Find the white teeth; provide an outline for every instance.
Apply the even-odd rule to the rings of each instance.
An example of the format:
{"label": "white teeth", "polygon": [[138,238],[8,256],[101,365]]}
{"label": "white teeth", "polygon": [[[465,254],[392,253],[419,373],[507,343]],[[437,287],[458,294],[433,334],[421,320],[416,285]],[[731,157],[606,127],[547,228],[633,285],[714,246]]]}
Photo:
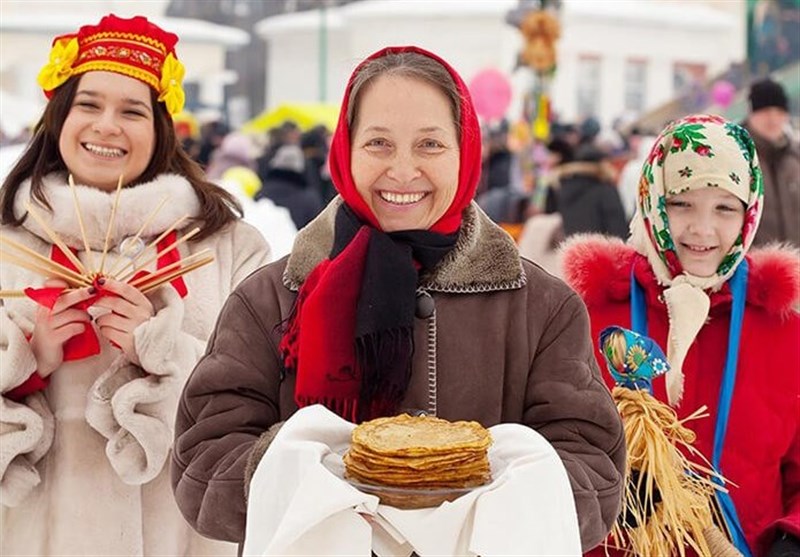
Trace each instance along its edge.
{"label": "white teeth", "polygon": [[688,248],[693,251],[702,252],[706,252],[712,250],[716,248],[711,247],[695,246],[691,245],[687,245]]}
{"label": "white teeth", "polygon": [[110,148],[92,144],[90,143],[85,143],[84,146],[85,148],[93,153],[101,156],[113,158],[114,157],[122,157],[125,153],[122,149],[116,148]]}
{"label": "white teeth", "polygon": [[381,191],[380,194],[381,198],[390,203],[402,205],[415,203],[421,200],[426,194],[424,193],[413,193],[403,194]]}

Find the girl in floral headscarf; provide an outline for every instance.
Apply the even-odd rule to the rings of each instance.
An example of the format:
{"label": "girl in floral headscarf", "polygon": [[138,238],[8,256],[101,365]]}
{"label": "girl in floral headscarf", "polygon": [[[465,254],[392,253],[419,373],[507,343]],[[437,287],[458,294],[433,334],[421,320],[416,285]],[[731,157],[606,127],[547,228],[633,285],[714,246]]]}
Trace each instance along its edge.
{"label": "girl in floral headscarf", "polygon": [[[664,378],[653,382],[653,395],[685,416],[705,404],[711,416],[691,423],[697,435],[696,447],[729,482],[717,501],[732,540],[743,555],[779,555],[782,548],[797,549],[800,532],[800,378],[800,318],[795,310],[800,294],[800,269],[797,252],[778,246],[749,252],[764,203],[762,177],[752,140],[744,129],[717,116],[694,115],[669,124],[657,139],[642,170],[637,207],[628,244],[594,235],[574,238],[564,247],[565,277],[588,303],[594,339],[608,325],[622,326],[647,335],[665,347],[671,368]],[[614,385],[610,375],[605,375],[609,386]]]}

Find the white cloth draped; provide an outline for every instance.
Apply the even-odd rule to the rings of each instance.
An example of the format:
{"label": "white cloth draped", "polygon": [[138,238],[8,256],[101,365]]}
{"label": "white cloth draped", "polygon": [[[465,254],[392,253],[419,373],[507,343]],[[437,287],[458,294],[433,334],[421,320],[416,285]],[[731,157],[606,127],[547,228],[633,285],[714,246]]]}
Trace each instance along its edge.
{"label": "white cloth draped", "polygon": [[347,450],[353,425],[319,405],[303,408],[284,424],[257,468],[250,486],[244,555],[351,555],[408,556],[414,551],[422,557],[430,555],[581,555],[579,530],[573,496],[566,470],[554,449],[542,436],[530,428],[515,424],[503,424],[490,428],[494,441],[489,451],[493,481],[439,507],[413,510],[404,510],[380,504],[376,496],[361,492],[342,479],[342,454]]}

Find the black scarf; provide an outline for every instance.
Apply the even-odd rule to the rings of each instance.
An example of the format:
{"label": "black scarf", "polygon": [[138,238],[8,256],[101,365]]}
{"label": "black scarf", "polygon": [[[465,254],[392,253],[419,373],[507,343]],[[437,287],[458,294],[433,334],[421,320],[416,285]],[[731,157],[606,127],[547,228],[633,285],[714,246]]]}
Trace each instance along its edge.
{"label": "black scarf", "polygon": [[[386,233],[364,224],[346,204],[342,204],[336,214],[334,244],[329,257],[315,268],[301,287],[289,327],[280,345],[287,368],[297,372],[296,401],[301,406],[320,402],[349,421],[360,421],[396,413],[409,385],[413,350],[413,331],[417,285],[420,272],[430,271],[455,245],[459,233],[446,235],[425,230],[415,230]],[[353,276],[348,270],[354,267],[347,259],[361,254],[363,269],[361,276]],[[367,245],[354,256],[349,248],[357,237]],[[337,328],[354,331],[353,338],[344,338],[337,334]],[[356,300],[355,308],[337,306],[343,299]],[[316,338],[307,338],[302,331],[312,329]],[[334,362],[327,354],[353,354],[340,357]],[[305,305],[306,300],[314,297],[314,292],[320,293],[314,301]],[[316,350],[306,347],[316,342]],[[305,363],[301,353],[309,354]]]}

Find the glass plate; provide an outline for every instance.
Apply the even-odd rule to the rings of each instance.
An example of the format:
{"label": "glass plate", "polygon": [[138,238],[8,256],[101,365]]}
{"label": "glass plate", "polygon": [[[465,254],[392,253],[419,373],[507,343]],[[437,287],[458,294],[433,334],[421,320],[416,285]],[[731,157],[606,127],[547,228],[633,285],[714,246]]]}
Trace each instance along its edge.
{"label": "glass plate", "polygon": [[[368,494],[377,496],[382,504],[402,509],[416,509],[436,507],[447,501],[454,501],[459,497],[486,485],[463,488],[406,488],[368,484],[346,477],[345,467],[341,457],[347,451],[347,447],[328,454],[323,460],[323,464],[328,470],[360,491]],[[493,469],[492,478],[496,477]]]}
{"label": "glass plate", "polygon": [[344,480],[361,492],[377,496],[382,504],[401,509],[418,509],[436,507],[445,502],[452,501],[482,486],[463,488],[436,488],[432,489],[422,488],[404,488],[367,484],[345,477]]}

